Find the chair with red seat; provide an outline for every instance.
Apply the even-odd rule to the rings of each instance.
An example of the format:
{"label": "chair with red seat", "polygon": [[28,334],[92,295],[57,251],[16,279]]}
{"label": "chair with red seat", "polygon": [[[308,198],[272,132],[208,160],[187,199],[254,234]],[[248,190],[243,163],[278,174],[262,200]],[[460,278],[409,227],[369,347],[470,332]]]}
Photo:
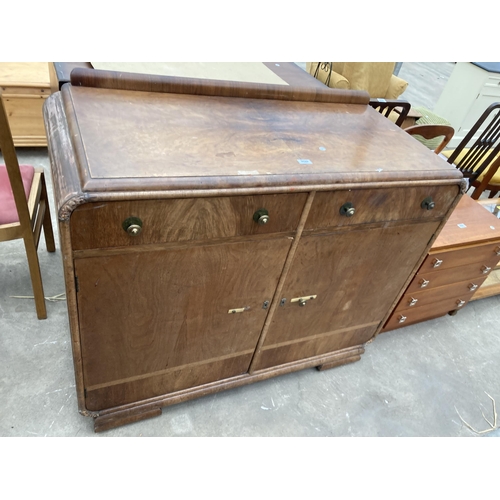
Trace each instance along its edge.
{"label": "chair with red seat", "polygon": [[34,296],[37,315],[39,319],[45,319],[47,316],[41,275],[37,251],[41,231],[43,227],[47,250],[51,252],[55,252],[55,246],[46,187],[43,169],[35,168],[29,165],[19,165],[10,129],[2,99],[0,96],[0,148],[5,164],[0,166],[0,242],[18,239],[23,239],[27,256]]}

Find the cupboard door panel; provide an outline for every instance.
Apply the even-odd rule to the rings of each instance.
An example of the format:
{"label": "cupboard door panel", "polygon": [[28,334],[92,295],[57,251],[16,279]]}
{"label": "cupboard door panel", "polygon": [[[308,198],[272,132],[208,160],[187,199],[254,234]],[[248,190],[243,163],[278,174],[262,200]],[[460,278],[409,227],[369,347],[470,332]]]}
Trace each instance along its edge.
{"label": "cupboard door panel", "polygon": [[[291,241],[287,237],[252,242],[231,243],[220,245],[146,252],[129,252],[119,255],[85,258],[74,261],[79,284],[78,307],[85,386],[89,389],[152,375],[163,374],[180,365],[189,371],[191,365],[206,364],[207,368],[232,357],[239,357],[242,362],[232,365],[233,375],[245,373],[261,332],[268,310],[263,308],[263,303],[272,299]],[[244,312],[230,314],[229,310],[242,308]]]}
{"label": "cupboard door panel", "polygon": [[[346,328],[377,326],[390,308],[438,226],[440,222],[429,222],[362,230],[355,230],[326,235],[313,235],[303,237],[298,247],[280,298],[286,298],[285,305],[278,307],[264,342],[264,347],[298,340]],[[315,299],[306,301],[304,306],[291,300],[316,295]]]}

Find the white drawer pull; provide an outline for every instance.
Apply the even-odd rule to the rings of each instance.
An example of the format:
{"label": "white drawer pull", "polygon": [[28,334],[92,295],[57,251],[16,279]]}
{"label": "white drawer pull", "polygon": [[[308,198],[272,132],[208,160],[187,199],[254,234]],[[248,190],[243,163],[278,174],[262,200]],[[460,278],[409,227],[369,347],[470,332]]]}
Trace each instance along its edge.
{"label": "white drawer pull", "polygon": [[478,285],[473,283],[471,283],[468,285],[468,289],[471,291],[475,291],[478,287]]}
{"label": "white drawer pull", "polygon": [[406,321],[407,317],[403,315],[400,315],[398,318],[398,322],[400,323],[404,323]]}
{"label": "white drawer pull", "polygon": [[409,306],[414,306],[418,301],[419,300],[412,297],[410,297],[409,304]]}
{"label": "white drawer pull", "polygon": [[433,263],[433,267],[436,268],[440,266],[443,262],[444,261],[436,258],[435,258],[432,263]]}
{"label": "white drawer pull", "polygon": [[491,269],[492,268],[485,265],[484,264],[481,268],[481,270],[483,274],[487,274]]}
{"label": "white drawer pull", "polygon": [[456,301],[457,307],[462,307],[465,303],[465,301],[460,299],[459,299]]}

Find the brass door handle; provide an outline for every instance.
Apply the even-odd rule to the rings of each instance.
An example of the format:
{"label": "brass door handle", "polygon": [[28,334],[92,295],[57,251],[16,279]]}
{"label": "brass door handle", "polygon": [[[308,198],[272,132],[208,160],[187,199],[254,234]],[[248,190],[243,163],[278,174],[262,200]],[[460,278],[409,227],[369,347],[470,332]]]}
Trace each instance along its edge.
{"label": "brass door handle", "polygon": [[311,295],[307,296],[300,297],[294,298],[292,298],[290,302],[293,303],[298,303],[298,305],[302,307],[306,305],[309,300],[313,300],[318,296],[316,295]]}

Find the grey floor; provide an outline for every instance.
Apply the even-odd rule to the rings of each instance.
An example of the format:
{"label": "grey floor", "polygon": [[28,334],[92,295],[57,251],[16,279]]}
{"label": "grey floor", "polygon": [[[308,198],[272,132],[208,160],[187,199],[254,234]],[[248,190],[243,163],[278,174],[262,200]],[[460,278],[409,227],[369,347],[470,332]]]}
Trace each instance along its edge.
{"label": "grey floor", "polygon": [[[94,435],[92,420],[78,414],[66,306],[65,301],[47,302],[48,320],[37,321],[33,300],[13,297],[32,295],[31,286],[22,241],[0,243],[0,436],[86,436],[91,437],[130,436],[429,436],[471,437],[476,435],[462,423],[458,413],[471,425],[480,431],[489,427],[480,413],[493,420],[492,403],[486,392],[500,403],[500,295],[470,303],[454,317],[448,316],[383,334],[366,346],[366,351],[359,362],[323,372],[310,369],[170,407],[164,408],[162,416]],[[403,96],[416,106],[421,105],[432,109],[453,67],[453,63],[404,63],[398,75],[411,83]],[[49,255],[42,240],[39,252],[46,296],[51,297],[64,292],[60,249]],[[50,197],[52,193],[48,157],[45,148],[18,149],[20,162],[44,167],[48,175]],[[499,436],[498,429],[483,436]]]}

